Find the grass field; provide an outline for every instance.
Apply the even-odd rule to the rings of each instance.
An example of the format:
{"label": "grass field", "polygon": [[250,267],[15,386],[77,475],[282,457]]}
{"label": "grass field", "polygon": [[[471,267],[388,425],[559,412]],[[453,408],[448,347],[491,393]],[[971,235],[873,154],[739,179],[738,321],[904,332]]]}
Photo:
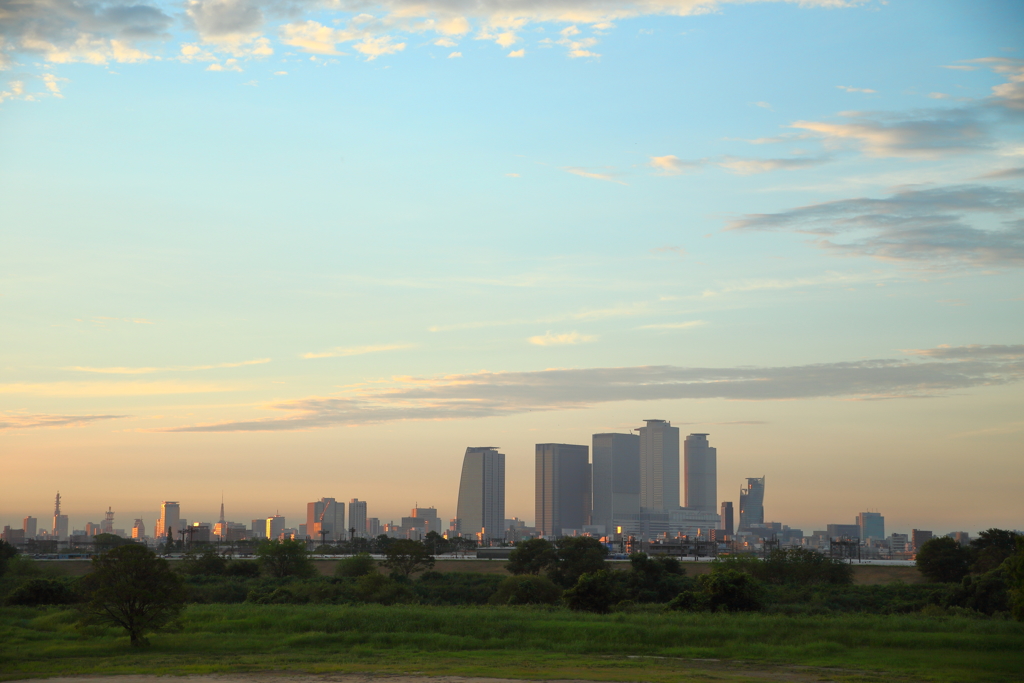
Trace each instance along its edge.
{"label": "grass field", "polygon": [[1003,620],[914,615],[807,617],[755,614],[683,614],[656,610],[587,616],[562,609],[396,606],[235,605],[190,605],[175,632],[152,635],[152,647],[133,652],[119,630],[90,627],[84,632],[74,627],[75,612],[53,608],[0,608],[0,679],[79,674],[128,673],[176,674],[253,671],[358,672],[462,675],[507,678],[670,682],[759,680],[932,681],[1021,681],[1024,674],[1024,624]]}

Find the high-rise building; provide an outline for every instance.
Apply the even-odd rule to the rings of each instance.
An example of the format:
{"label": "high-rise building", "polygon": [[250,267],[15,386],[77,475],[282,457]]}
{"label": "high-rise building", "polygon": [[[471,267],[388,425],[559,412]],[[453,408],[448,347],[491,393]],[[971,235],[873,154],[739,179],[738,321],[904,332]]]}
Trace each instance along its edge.
{"label": "high-rise building", "polygon": [[131,536],[132,539],[141,539],[145,538],[145,526],[143,521],[140,517],[134,520],[134,525],[132,529]]}
{"label": "high-rise building", "polygon": [[373,517],[366,520],[366,533],[371,538],[375,538],[381,534],[381,524],[379,518]]}
{"label": "high-rise building", "polygon": [[863,512],[858,514],[857,519],[857,524],[859,528],[859,538],[864,540],[868,539],[872,539],[880,541],[885,539],[884,517],[879,512]]}
{"label": "high-rise building", "polygon": [[561,537],[564,530],[581,530],[590,523],[591,499],[589,448],[584,445],[554,444],[537,444],[535,448],[535,527],[545,536]]}
{"label": "high-rise building", "polygon": [[911,535],[911,542],[912,546],[915,551],[920,550],[924,543],[932,539],[933,535],[932,531],[913,529]]}
{"label": "high-rise building", "polygon": [[730,537],[733,535],[734,523],[734,511],[732,502],[721,502],[720,520],[721,524],[720,528],[724,533],[725,535]]}
{"label": "high-rise building", "polygon": [[425,508],[417,506],[411,510],[410,516],[403,517],[401,523],[402,529],[406,532],[416,532],[409,538],[416,538],[424,536],[432,531],[443,535],[443,530],[441,527],[441,521],[435,507],[427,507]]}
{"label": "high-rise building", "polygon": [[101,533],[110,534],[114,534],[114,514],[110,506],[105,514],[105,519],[100,523]]}
{"label": "high-rise building", "polygon": [[640,437],[634,434],[602,433],[592,436],[592,524],[604,527],[605,533],[614,533],[615,520],[640,513]]}
{"label": "high-rise building", "polygon": [[307,533],[313,540],[339,541],[347,538],[347,531],[345,525],[345,504],[337,501],[333,498],[322,498],[318,501],[307,503],[307,512],[306,525]]}
{"label": "high-rise building", "polygon": [[829,538],[842,538],[849,539],[860,538],[861,528],[858,524],[827,524],[827,534]]}
{"label": "high-rise building", "polygon": [[161,510],[155,531],[155,538],[163,538],[167,537],[168,529],[171,529],[172,541],[174,533],[180,528],[181,524],[179,503],[174,501],[164,501],[161,505]]}
{"label": "high-rise building", "polygon": [[260,518],[251,520],[251,533],[253,538],[258,539],[266,537],[266,518]]}
{"label": "high-rise building", "polygon": [[348,509],[349,521],[349,529],[355,529],[356,537],[365,537],[367,534],[366,528],[367,524],[367,505],[366,501],[361,501],[356,498],[350,500]]}
{"label": "high-rise building", "polygon": [[684,474],[685,506],[690,509],[713,513],[717,512],[717,449],[709,445],[707,433],[693,433],[686,437],[684,444]]}
{"label": "high-rise building", "polygon": [[28,516],[23,519],[23,529],[26,539],[34,539],[37,534],[37,518],[32,516]]}
{"label": "high-rise building", "polygon": [[663,420],[645,420],[646,426],[639,429],[640,443],[640,500],[641,508],[651,511],[667,511],[679,509],[680,498],[679,429],[671,426],[670,422]]}
{"label": "high-rise building", "polygon": [[458,521],[459,533],[470,538],[481,532],[484,539],[502,539],[504,535],[503,523],[505,516],[505,455],[499,452],[493,447],[468,447],[466,451],[462,468],[456,517]]}
{"label": "high-rise building", "polygon": [[278,514],[275,514],[274,516],[266,518],[266,538],[273,540],[277,539],[285,531],[285,517]]}
{"label": "high-rise building", "polygon": [[57,541],[65,541],[69,539],[68,526],[68,516],[61,514],[60,507],[61,496],[57,491],[55,502],[55,510],[53,520],[52,534]]}
{"label": "high-rise building", "polygon": [[750,531],[753,524],[764,525],[764,509],[763,505],[765,489],[765,477],[759,478],[747,478],[747,487],[740,490],[740,509],[739,526],[736,532]]}

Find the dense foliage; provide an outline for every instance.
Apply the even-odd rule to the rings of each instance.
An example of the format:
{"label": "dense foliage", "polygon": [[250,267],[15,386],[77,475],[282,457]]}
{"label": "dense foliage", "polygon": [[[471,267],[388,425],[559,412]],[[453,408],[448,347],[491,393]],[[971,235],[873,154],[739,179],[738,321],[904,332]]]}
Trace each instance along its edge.
{"label": "dense foliage", "polygon": [[946,537],[937,537],[925,542],[918,551],[916,557],[916,564],[921,573],[933,581],[944,582],[959,582],[968,574],[971,564],[971,550],[952,538]]}

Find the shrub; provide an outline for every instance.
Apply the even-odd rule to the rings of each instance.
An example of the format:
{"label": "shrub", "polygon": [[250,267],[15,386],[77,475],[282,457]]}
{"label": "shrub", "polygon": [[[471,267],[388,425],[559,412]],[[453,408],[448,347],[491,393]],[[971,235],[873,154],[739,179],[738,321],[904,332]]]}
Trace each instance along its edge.
{"label": "shrub", "polygon": [[640,603],[667,602],[674,596],[691,587],[692,581],[685,576],[685,570],[679,561],[674,558],[663,556],[649,556],[643,552],[630,555],[631,571],[625,576],[625,589],[632,601]]}
{"label": "shrub", "polygon": [[601,613],[608,613],[613,605],[621,600],[621,592],[614,578],[608,570],[603,569],[599,571],[585,573],[580,576],[575,586],[566,591],[563,598],[566,604],[571,610]]}
{"label": "shrub", "polygon": [[763,607],[763,584],[748,573],[729,569],[712,572],[697,578],[697,589],[690,591],[683,591],[669,603],[669,609],[695,611],[760,611]]}
{"label": "shrub", "polygon": [[411,589],[421,604],[434,605],[480,605],[487,604],[505,578],[500,575],[462,572],[443,573],[429,571],[422,574],[412,585]]}
{"label": "shrub", "polygon": [[279,578],[289,577],[304,578],[312,577],[317,575],[317,571],[310,558],[303,541],[291,540],[280,541],[275,540],[261,543],[257,549],[256,553],[261,570],[272,577]]}
{"label": "shrub", "polygon": [[212,576],[217,576],[225,574],[228,561],[213,548],[207,548],[199,552],[191,551],[183,557],[179,570],[183,574],[191,576],[203,575]]}
{"label": "shrub", "polygon": [[224,571],[224,576],[249,579],[259,578],[260,573],[260,566],[257,561],[249,560],[232,560],[226,563]]}
{"label": "shrub", "polygon": [[562,589],[547,578],[528,574],[506,577],[497,590],[490,598],[490,604],[499,605],[556,604],[562,598]]}
{"label": "shrub", "polygon": [[511,553],[505,568],[514,575],[529,574],[537,575],[556,564],[559,560],[554,544],[542,538],[524,540],[518,544]]}
{"label": "shrub", "polygon": [[66,582],[52,579],[36,578],[28,581],[13,591],[5,601],[7,605],[35,606],[44,605],[62,605],[71,604],[77,601],[78,596],[75,592]]}
{"label": "shrub", "polygon": [[553,582],[566,588],[574,587],[581,576],[586,573],[595,573],[605,569],[605,558],[607,554],[607,548],[596,539],[589,537],[565,537],[556,542],[558,562],[548,570],[548,576]]}
{"label": "shrub", "polygon": [[377,603],[387,605],[405,602],[411,602],[413,598],[412,592],[408,586],[380,573],[372,573],[360,577],[356,582],[354,594],[356,599],[362,602]]}
{"label": "shrub", "polygon": [[1010,595],[1008,590],[1007,571],[1000,567],[980,576],[966,576],[962,579],[961,583],[947,598],[944,602],[946,607],[961,607],[989,615],[1010,610]]}
{"label": "shrub", "polygon": [[749,555],[724,558],[714,561],[713,571],[726,570],[742,571],[765,583],[776,585],[812,585],[817,584],[850,585],[853,581],[853,569],[848,563],[812,550],[801,548],[774,549],[764,561]]}
{"label": "shrub", "polygon": [[340,560],[337,564],[334,575],[340,578],[347,577],[356,578],[371,573],[377,572],[377,565],[375,560],[367,553],[362,553]]}
{"label": "shrub", "polygon": [[432,569],[434,565],[434,559],[430,554],[427,548],[420,542],[408,539],[399,539],[391,543],[386,551],[383,566],[390,570],[392,574],[402,578],[408,578],[411,574],[426,570]]}
{"label": "shrub", "polygon": [[961,545],[954,539],[947,537],[939,537],[930,540],[923,544],[916,557],[916,565],[920,572],[932,581],[953,583],[961,581],[968,573],[971,560],[971,551]]}

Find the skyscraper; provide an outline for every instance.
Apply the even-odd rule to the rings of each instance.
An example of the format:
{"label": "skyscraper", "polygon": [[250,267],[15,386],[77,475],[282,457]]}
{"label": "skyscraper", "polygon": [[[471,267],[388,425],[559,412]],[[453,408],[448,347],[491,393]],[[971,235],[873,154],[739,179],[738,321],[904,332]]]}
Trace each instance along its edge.
{"label": "skyscraper", "polygon": [[30,516],[26,516],[23,521],[23,529],[26,539],[34,539],[37,534],[37,518]]}
{"label": "skyscraper", "polygon": [[505,455],[499,452],[493,447],[470,447],[466,449],[461,475],[457,511],[459,531],[464,536],[471,537],[482,531],[484,539],[502,539],[504,534],[505,500]]}
{"label": "skyscraper", "polygon": [[641,507],[651,511],[663,511],[679,509],[680,490],[679,429],[671,426],[670,422],[663,420],[645,420],[646,426],[639,429],[640,443],[640,501]]}
{"label": "skyscraper", "polygon": [[145,538],[145,526],[143,520],[139,518],[134,520],[134,525],[131,534],[131,538],[136,539],[141,539]]}
{"label": "skyscraper", "polygon": [[61,497],[58,491],[55,500],[55,510],[53,520],[52,535],[59,541],[67,540],[69,536],[68,529],[68,516],[61,514],[60,505]]}
{"label": "skyscraper", "polygon": [[734,511],[732,502],[721,502],[720,523],[721,521],[720,527],[726,536],[733,536],[734,520]]}
{"label": "skyscraper", "polygon": [[603,526],[606,533],[614,533],[615,519],[622,519],[624,515],[636,515],[640,513],[640,437],[633,434],[601,433],[592,436],[592,507],[592,524]]}
{"label": "skyscraper", "polygon": [[333,498],[322,498],[318,501],[307,503],[306,532],[314,540],[323,540],[327,541],[340,540],[347,538],[345,523],[345,504],[337,501]]}
{"label": "skyscraper", "polygon": [[361,501],[356,498],[350,500],[348,509],[349,519],[349,528],[354,528],[356,537],[365,537],[367,534],[367,505],[366,501]]}
{"label": "skyscraper", "polygon": [[286,518],[276,513],[275,515],[266,519],[266,536],[269,540],[273,540],[277,539],[285,529]]}
{"label": "skyscraper", "polygon": [[863,512],[858,514],[857,519],[857,524],[859,528],[859,537],[863,540],[869,539],[882,540],[885,538],[884,518],[879,512]]}
{"label": "skyscraper", "polygon": [[686,437],[684,444],[684,474],[685,504],[687,508],[713,513],[717,512],[717,449],[710,446],[707,438],[708,434],[694,433]]}
{"label": "skyscraper", "polygon": [[738,531],[751,531],[751,524],[764,524],[764,511],[763,504],[765,488],[765,477],[759,478],[747,478],[747,487],[740,490],[740,515]]}
{"label": "skyscraper", "polygon": [[179,503],[174,501],[164,501],[161,505],[161,512],[157,522],[155,533],[155,538],[163,538],[167,536],[168,530],[170,527],[173,541],[173,534],[180,528],[180,510]]}
{"label": "skyscraper", "polygon": [[584,445],[552,444],[537,444],[535,448],[535,527],[545,536],[561,536],[563,529],[581,529],[589,523],[591,503],[589,448]]}
{"label": "skyscraper", "polygon": [[108,506],[108,510],[105,514],[105,519],[100,523],[101,533],[110,534],[114,533],[114,513],[111,507]]}

